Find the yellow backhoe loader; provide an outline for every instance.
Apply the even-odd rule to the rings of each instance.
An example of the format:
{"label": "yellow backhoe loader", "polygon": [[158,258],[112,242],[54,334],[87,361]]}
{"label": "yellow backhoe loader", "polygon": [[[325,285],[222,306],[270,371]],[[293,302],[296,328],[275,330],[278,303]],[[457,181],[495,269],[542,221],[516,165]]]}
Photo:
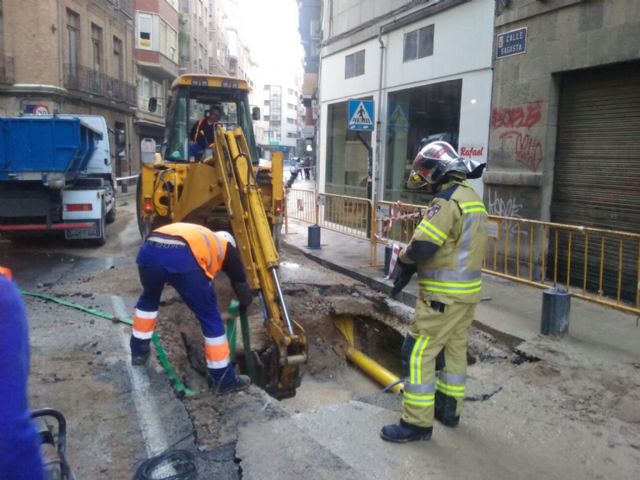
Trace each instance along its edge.
{"label": "yellow backhoe loader", "polygon": [[[253,133],[252,118],[260,115],[258,109],[250,111],[248,99],[249,85],[242,80],[206,75],[182,75],[173,83],[167,110],[165,143],[161,153],[156,153],[154,162],[142,164],[137,193],[137,214],[141,235],[145,238],[156,226],[179,221],[201,224],[215,230],[226,229],[232,232],[238,245],[252,290],[259,298],[266,328],[273,344],[261,352],[244,352],[257,360],[262,387],[278,399],[293,396],[300,383],[299,367],[307,359],[307,340],[304,330],[288,313],[278,275],[278,254],[274,237],[279,235],[282,220],[283,178],[282,154],[274,154],[270,165],[260,165]],[[191,128],[213,105],[219,109],[221,117],[214,127],[214,141],[202,149],[190,137]],[[153,98],[149,103],[152,110],[155,102]]]}

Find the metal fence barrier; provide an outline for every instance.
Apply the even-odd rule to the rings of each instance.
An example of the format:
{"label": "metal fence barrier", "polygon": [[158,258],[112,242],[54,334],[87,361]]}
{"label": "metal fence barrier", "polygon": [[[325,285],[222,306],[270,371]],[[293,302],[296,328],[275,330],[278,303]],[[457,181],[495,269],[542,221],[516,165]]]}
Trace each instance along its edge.
{"label": "metal fence barrier", "polygon": [[[556,223],[489,215],[489,242],[483,265],[483,272],[537,287],[564,286],[573,296],[635,314],[640,315],[640,234]],[[295,219],[370,242],[370,266],[377,266],[377,244],[402,243],[407,245],[427,206],[380,201],[373,206],[372,202],[362,198],[304,190],[290,189],[287,193],[285,216],[285,232],[288,232],[288,218]]]}

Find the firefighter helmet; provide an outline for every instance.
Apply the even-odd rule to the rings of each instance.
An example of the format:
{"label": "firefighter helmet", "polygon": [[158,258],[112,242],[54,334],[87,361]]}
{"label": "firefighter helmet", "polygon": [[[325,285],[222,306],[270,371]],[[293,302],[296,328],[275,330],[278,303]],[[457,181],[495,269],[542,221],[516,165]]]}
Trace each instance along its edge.
{"label": "firefighter helmet", "polygon": [[428,186],[434,187],[446,181],[448,176],[456,173],[460,174],[466,178],[479,178],[485,165],[477,161],[460,157],[453,147],[449,143],[442,141],[434,141],[424,146],[417,155],[412,165],[412,169],[407,184],[407,188],[412,189],[419,189]]}

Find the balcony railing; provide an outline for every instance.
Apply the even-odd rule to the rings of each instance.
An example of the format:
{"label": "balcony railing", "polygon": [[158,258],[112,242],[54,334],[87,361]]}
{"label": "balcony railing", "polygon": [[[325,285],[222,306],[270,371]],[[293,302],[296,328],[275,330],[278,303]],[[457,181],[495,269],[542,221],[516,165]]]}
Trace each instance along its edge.
{"label": "balcony railing", "polygon": [[5,84],[13,84],[15,80],[14,75],[14,58],[6,56],[0,55],[0,83]]}
{"label": "balcony railing", "polygon": [[109,76],[97,71],[81,65],[65,64],[64,69],[64,86],[71,90],[76,90],[102,96],[127,103],[132,105],[136,105],[136,91],[135,86],[123,81]]}

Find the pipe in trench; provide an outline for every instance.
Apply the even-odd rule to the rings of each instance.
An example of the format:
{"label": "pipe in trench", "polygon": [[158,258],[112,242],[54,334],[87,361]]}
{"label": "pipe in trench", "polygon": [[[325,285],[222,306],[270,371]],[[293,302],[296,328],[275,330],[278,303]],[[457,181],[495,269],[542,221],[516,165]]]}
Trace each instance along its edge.
{"label": "pipe in trench", "polygon": [[[385,387],[391,384],[400,381],[398,377],[381,365],[366,355],[355,349],[352,345],[346,348],[346,357],[357,366],[365,373]],[[404,387],[400,382],[389,389],[392,392],[397,393]]]}

